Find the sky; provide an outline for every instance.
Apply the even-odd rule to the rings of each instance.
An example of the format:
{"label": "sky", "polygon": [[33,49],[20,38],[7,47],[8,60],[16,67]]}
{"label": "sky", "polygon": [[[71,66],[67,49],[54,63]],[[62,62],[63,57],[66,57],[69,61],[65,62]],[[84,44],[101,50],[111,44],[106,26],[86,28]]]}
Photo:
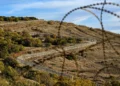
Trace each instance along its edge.
{"label": "sky", "polygon": [[[64,15],[71,10],[75,8],[99,2],[104,2],[104,0],[0,0],[0,16],[32,16],[36,17],[40,19],[49,20],[54,20],[61,21]],[[97,19],[91,14],[83,10],[77,10],[70,14],[65,20],[65,22],[70,22],[74,23],[78,25],[83,25],[96,28],[100,28],[101,27]],[[116,17],[106,13],[103,13],[103,21],[105,29],[116,33],[120,33],[120,19],[116,18]],[[116,13],[119,15],[120,15],[120,7],[106,5],[105,8],[106,9]],[[100,11],[97,11],[92,9],[88,9],[95,13],[96,15],[100,17]],[[118,3],[120,4],[120,0],[107,0],[107,2],[111,2]],[[101,8],[103,6],[96,6]]]}

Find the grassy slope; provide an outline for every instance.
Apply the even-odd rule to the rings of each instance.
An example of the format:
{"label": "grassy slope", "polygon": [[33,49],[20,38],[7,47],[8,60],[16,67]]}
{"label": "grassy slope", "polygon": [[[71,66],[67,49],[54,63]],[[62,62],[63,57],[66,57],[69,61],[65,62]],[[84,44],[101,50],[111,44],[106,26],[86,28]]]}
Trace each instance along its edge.
{"label": "grassy slope", "polygon": [[[78,60],[79,65],[81,69],[80,70],[80,75],[86,77],[93,77],[96,72],[100,69],[106,66],[104,65],[103,61],[104,61],[102,50],[102,46],[101,44],[97,46],[87,51],[86,50],[87,55],[86,58]],[[18,22],[17,24],[13,24],[1,26],[1,28],[19,32],[24,31],[24,30],[29,32],[31,35],[33,32],[48,33],[57,35],[58,30],[59,22],[55,22],[53,21],[49,22],[45,21],[33,21],[31,22],[20,23]],[[100,38],[102,38],[102,33],[100,29],[91,29],[85,26],[79,26],[69,23],[65,23],[62,25],[61,34],[63,36],[81,37],[94,39],[101,40]],[[107,61],[108,59],[110,63],[109,64],[113,63],[114,65],[118,65],[118,67],[120,66],[119,63],[119,56],[117,56],[107,41],[106,46],[106,51]],[[63,62],[60,62],[61,57],[48,61],[45,63],[43,64],[49,67],[52,66],[53,69],[61,70],[58,68],[62,65],[59,64]],[[70,71],[69,72],[69,73],[74,74],[74,72],[73,72],[75,69],[74,61],[71,61],[67,60],[66,63],[66,70]],[[120,44],[119,46],[120,39],[118,38],[111,40],[113,45],[116,47],[114,48],[120,52]],[[116,68],[115,67],[113,72],[113,68],[110,68],[111,75],[115,77],[119,75],[120,73],[120,71]],[[101,79],[106,79],[106,78],[108,74],[104,71],[103,71],[100,76]],[[118,35],[110,32],[107,32],[108,36],[108,37],[112,37],[116,35]],[[117,59],[117,62],[112,61],[113,59],[111,58]],[[77,56],[81,58],[83,58],[79,56],[79,55]],[[54,62],[54,66],[52,65]],[[57,64],[56,62],[57,60]]]}

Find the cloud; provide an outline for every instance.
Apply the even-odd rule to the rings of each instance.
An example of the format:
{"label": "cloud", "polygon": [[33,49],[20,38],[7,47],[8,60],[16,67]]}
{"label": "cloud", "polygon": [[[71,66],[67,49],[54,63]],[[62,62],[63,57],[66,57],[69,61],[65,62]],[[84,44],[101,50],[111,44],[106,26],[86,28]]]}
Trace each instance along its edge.
{"label": "cloud", "polygon": [[13,13],[17,11],[21,11],[27,9],[51,9],[56,8],[54,9],[60,8],[64,8],[74,6],[78,3],[78,0],[75,0],[74,4],[73,1],[68,1],[70,0],[66,1],[61,1],[57,0],[59,1],[49,1],[43,2],[39,1],[31,3],[19,4],[14,4],[10,7],[14,8],[7,13]]}
{"label": "cloud", "polygon": [[[40,19],[51,20],[58,20],[62,19],[64,12],[48,12],[50,13],[45,12],[43,13],[39,12],[37,13],[33,13],[32,15],[33,15],[38,18]],[[30,15],[31,16],[31,13]]]}
{"label": "cloud", "polygon": [[[49,1],[42,0],[42,1],[28,2],[29,3],[19,4],[13,4],[11,5],[12,9],[13,10],[11,10],[7,13],[14,13],[14,12],[23,10],[28,9],[33,9],[31,8],[38,9],[50,9],[54,8],[54,9],[58,8],[62,9],[60,8],[64,9],[69,8],[73,8],[85,5],[94,3],[98,2],[102,2],[105,0],[87,0],[89,1],[81,0],[47,0]],[[113,1],[118,1],[116,0],[110,0]]]}
{"label": "cloud", "polygon": [[71,21],[74,22],[72,23],[79,24],[81,22],[85,21],[86,20],[92,16],[80,16],[82,17],[78,17]]}
{"label": "cloud", "polygon": [[119,33],[120,35],[120,28],[119,30],[117,29],[118,30],[114,29],[109,31],[112,31],[110,32]]}

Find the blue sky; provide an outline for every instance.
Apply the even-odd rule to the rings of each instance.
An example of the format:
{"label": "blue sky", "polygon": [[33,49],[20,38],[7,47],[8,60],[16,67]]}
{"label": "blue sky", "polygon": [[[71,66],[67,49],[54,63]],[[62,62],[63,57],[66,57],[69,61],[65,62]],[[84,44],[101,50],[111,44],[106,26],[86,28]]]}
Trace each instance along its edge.
{"label": "blue sky", "polygon": [[[0,0],[0,15],[3,16],[34,16],[40,19],[51,20],[59,20],[59,22],[66,13],[74,8],[90,4],[98,2],[102,2],[105,0]],[[74,23],[80,25],[84,25],[92,27],[100,28],[99,22],[98,22],[96,18],[92,17],[94,16],[82,10],[79,10],[74,12],[67,17],[65,21]],[[104,13],[103,19],[104,25],[106,30],[109,30],[118,33],[120,33],[120,19],[117,19],[117,18],[110,15],[111,14]],[[106,5],[108,6],[105,6],[105,9],[112,11],[120,15],[120,7],[110,6]],[[120,3],[120,0],[107,0],[109,3],[109,1],[111,2]],[[89,9],[98,15],[99,16],[100,16],[100,12],[95,10],[93,10]],[[100,7],[102,6],[97,6]]]}

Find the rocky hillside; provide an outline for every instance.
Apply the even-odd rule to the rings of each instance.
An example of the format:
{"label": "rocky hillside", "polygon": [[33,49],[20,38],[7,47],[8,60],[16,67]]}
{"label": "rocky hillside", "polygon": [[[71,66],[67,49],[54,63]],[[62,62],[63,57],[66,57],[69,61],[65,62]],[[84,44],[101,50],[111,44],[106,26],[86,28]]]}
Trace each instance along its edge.
{"label": "rocky hillside", "polygon": [[[66,57],[65,67],[64,72],[72,75],[76,75],[76,71],[77,72],[75,63],[74,59],[68,59],[71,58],[75,57],[77,58],[79,73],[79,77],[86,79],[86,78],[89,79],[93,80],[94,76],[96,75],[95,79],[103,83],[105,83],[107,80],[107,83],[111,83],[112,79],[120,81],[120,59],[119,60],[120,54],[120,35],[107,31],[106,32],[107,37],[110,38],[110,41],[106,40],[106,37],[105,40],[105,58],[104,58],[102,41],[102,32],[100,29],[92,28],[85,26],[77,25],[70,23],[68,23],[64,22],[61,29],[61,36],[64,37],[62,38],[67,37],[63,40],[67,40],[66,38],[75,38],[75,40],[80,39],[87,41],[92,41],[96,40],[99,44],[96,45],[90,48],[85,50],[83,55],[80,54],[82,53],[77,53],[73,55],[73,53],[72,51],[70,56],[69,54],[67,59]],[[27,48],[29,47],[27,54],[28,53],[41,52],[41,50],[44,51],[44,45],[43,47],[39,46],[41,48],[34,46],[34,38],[40,39],[42,40],[40,41],[45,41],[44,37],[45,39],[47,36],[51,36],[53,37],[51,38],[56,38],[58,34],[59,21],[50,21],[38,20],[34,20],[36,21],[14,22],[5,22],[0,24],[0,28],[4,30],[5,31],[11,31],[19,34],[18,37],[21,33],[22,32],[28,32],[33,38],[32,38],[29,36],[32,41],[33,46],[27,46]],[[63,62],[63,57],[59,56],[61,57],[56,57],[56,58],[45,61],[42,65],[49,68],[53,70],[61,71],[61,67]],[[52,41],[50,40],[46,42],[52,42],[53,46],[56,40],[52,39]],[[19,36],[23,39],[28,35],[24,35],[26,36]],[[50,48],[50,47],[48,47],[47,48],[48,52]],[[28,78],[30,77],[25,74],[27,77]],[[12,69],[8,67],[6,67],[9,69]],[[74,43],[78,43],[80,42],[76,42]],[[22,44],[24,47],[24,43]],[[22,40],[23,42],[24,42],[24,40]],[[55,48],[53,47],[51,47],[51,48]],[[109,84],[105,85],[108,86],[108,85]],[[37,44],[36,42],[35,45]],[[31,51],[33,52],[28,52]]]}

